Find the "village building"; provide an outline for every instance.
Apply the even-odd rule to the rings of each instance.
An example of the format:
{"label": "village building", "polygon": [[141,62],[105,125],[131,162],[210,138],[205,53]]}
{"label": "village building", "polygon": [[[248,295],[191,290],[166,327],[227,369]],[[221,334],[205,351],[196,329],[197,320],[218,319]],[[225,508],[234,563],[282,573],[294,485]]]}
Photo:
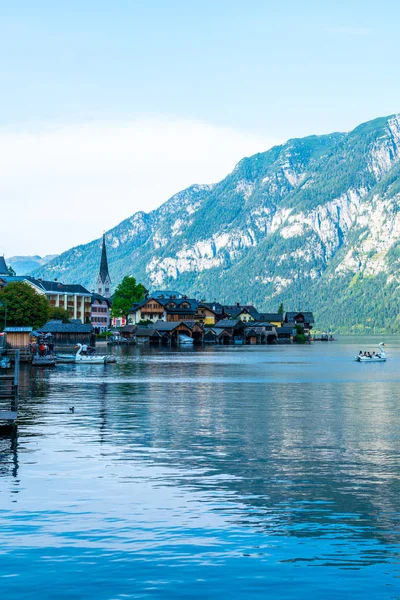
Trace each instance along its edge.
{"label": "village building", "polygon": [[38,294],[42,294],[48,299],[50,306],[62,308],[68,312],[71,319],[78,319],[83,323],[90,323],[91,315],[91,293],[81,285],[77,284],[64,284],[56,280],[52,281],[48,281],[34,278],[30,276],[8,276],[2,278],[8,283],[19,281],[31,286]]}
{"label": "village building", "polygon": [[312,312],[286,312],[285,317],[284,324],[293,324],[293,326],[300,325],[303,327],[305,333],[309,333],[313,327],[314,323],[314,317]]}
{"label": "village building", "polygon": [[245,342],[247,344],[253,345],[254,344],[272,344],[276,343],[278,338],[277,333],[275,327],[271,323],[267,322],[254,322],[248,327],[244,330]]}
{"label": "village building", "polygon": [[284,315],[281,313],[259,313],[260,321],[268,322],[272,325],[276,327],[282,327],[282,326],[284,322]]}
{"label": "village building", "polygon": [[78,319],[83,323],[90,323],[91,315],[91,294],[84,286],[77,284],[63,284],[56,279],[53,281],[49,281],[29,276],[22,276],[10,275],[10,271],[5,262],[4,257],[0,257],[0,275],[2,287],[13,282],[23,282],[32,287],[36,293],[44,295],[48,299],[50,306],[62,308],[68,312],[70,318]]}
{"label": "village building", "polygon": [[196,320],[197,311],[199,304],[197,300],[187,298],[186,296],[176,297],[177,296],[165,297],[153,294],[148,298],[133,305],[129,313],[128,319],[128,323],[133,324],[137,324],[141,322],[148,321],[155,322],[160,320],[168,322],[178,322],[184,320]]}
{"label": "village building", "polygon": [[196,310],[195,317],[196,321],[203,324],[207,326],[212,326],[216,324],[224,315],[223,310],[221,305],[217,305],[217,303],[208,303],[201,301],[198,305]]}
{"label": "village building", "polygon": [[40,333],[45,334],[51,334],[53,343],[57,346],[74,346],[79,343],[89,345],[95,345],[95,340],[91,324],[84,324],[79,320],[72,320],[68,323],[64,323],[60,320],[50,320],[40,329]]}
{"label": "village building", "polygon": [[33,328],[31,327],[7,327],[3,330],[6,335],[6,341],[7,347],[14,349],[18,348],[20,349],[29,347],[31,335]]}
{"label": "village building", "polygon": [[239,319],[244,322],[249,322],[256,321],[260,320],[260,316],[257,310],[254,306],[250,305],[241,305],[238,303],[235,305],[223,305],[224,312],[229,318],[234,319]]}
{"label": "village building", "polygon": [[155,322],[159,320],[166,320],[166,315],[165,300],[160,300],[153,296],[137,303],[133,304],[129,312],[128,319],[128,324],[137,324],[144,321],[150,321]]}
{"label": "village building", "polygon": [[174,299],[172,298],[165,304],[167,320],[169,322],[176,322],[184,320],[195,320],[197,311],[199,305],[198,301],[194,299],[190,299],[185,296],[179,299]]}
{"label": "village building", "polygon": [[194,342],[203,342],[204,330],[201,324],[191,321],[169,322],[159,321],[148,327],[161,334],[161,343],[171,343],[179,345],[179,334],[184,334],[189,337],[193,338]]}
{"label": "village building", "polygon": [[109,299],[105,298],[99,294],[92,294],[91,301],[91,323],[94,330],[96,334],[101,333],[107,330],[110,324],[110,310],[111,304]]}
{"label": "village building", "polygon": [[215,332],[217,342],[224,345],[231,344],[243,344],[245,339],[244,332],[246,326],[244,322],[240,319],[223,319],[218,322],[213,328],[214,334]]}
{"label": "village building", "polygon": [[292,343],[296,334],[296,331],[294,327],[294,324],[282,324],[284,325],[280,327],[276,327],[276,330],[278,339],[277,342],[283,344],[288,343]]}
{"label": "village building", "polygon": [[133,305],[129,313],[128,323],[132,324],[136,324],[147,321],[155,322],[161,320],[168,322],[191,321],[193,320],[205,325],[213,325],[224,316],[223,307],[217,303],[209,303],[190,298],[177,292],[169,291],[153,292],[151,296],[140,302]]}

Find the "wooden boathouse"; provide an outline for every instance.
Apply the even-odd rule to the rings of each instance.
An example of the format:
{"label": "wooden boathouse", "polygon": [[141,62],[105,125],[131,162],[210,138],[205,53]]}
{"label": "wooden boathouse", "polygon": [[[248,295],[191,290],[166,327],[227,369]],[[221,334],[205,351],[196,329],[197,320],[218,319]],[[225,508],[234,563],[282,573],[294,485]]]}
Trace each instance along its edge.
{"label": "wooden boathouse", "polygon": [[19,378],[20,372],[20,359],[19,350],[15,350],[14,367],[13,372],[8,372],[8,368],[3,374],[0,374],[0,428],[9,427],[14,425],[18,415]]}

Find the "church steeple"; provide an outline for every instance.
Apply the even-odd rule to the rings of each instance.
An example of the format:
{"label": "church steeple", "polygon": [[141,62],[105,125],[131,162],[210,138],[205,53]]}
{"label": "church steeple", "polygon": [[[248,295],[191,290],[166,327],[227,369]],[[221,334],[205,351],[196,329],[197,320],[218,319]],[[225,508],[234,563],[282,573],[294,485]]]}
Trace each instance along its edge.
{"label": "church steeple", "polygon": [[105,232],[103,235],[102,252],[101,257],[100,268],[98,277],[97,282],[97,290],[99,294],[106,298],[111,298],[111,280],[108,269],[108,264],[106,248],[106,243]]}

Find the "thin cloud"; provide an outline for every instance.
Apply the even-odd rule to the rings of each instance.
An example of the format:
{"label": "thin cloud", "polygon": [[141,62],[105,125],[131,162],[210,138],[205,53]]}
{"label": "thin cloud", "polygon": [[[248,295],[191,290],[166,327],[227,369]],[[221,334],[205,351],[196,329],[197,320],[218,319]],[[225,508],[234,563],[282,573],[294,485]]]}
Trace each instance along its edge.
{"label": "thin cloud", "polygon": [[10,132],[0,132],[0,193],[3,222],[18,223],[18,237],[14,227],[3,228],[0,244],[0,252],[7,255],[55,253],[98,237],[104,229],[110,228],[137,211],[154,209],[176,192],[194,183],[210,183],[222,179],[243,156],[266,150],[279,141],[252,134],[192,121],[146,118],[127,122],[82,124],[47,127],[37,130]]}

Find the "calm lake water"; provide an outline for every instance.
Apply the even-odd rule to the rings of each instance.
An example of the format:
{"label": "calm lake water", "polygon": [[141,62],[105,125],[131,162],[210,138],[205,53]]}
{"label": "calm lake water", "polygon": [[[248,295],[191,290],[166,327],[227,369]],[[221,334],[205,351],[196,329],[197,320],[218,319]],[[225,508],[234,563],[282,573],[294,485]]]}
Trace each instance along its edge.
{"label": "calm lake water", "polygon": [[389,361],[385,364],[360,365],[351,360],[360,349],[376,349],[364,338],[302,346],[215,347],[194,349],[121,349],[119,364],[105,366],[61,365],[53,370],[24,371],[18,438],[0,437],[0,597],[12,599],[222,598],[259,599],[400,598],[400,340],[386,336]]}

